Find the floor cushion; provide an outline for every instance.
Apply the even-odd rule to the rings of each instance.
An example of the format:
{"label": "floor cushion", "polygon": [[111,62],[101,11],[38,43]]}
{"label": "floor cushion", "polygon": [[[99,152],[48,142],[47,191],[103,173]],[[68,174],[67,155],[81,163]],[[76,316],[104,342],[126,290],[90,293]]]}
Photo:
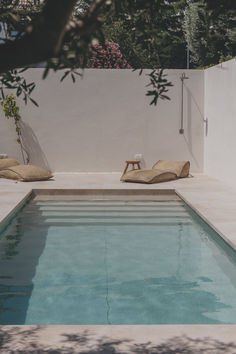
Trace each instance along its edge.
{"label": "floor cushion", "polygon": [[3,158],[5,159],[0,159],[0,170],[3,170],[9,167],[15,166],[20,164],[19,163],[16,159],[10,158]]}
{"label": "floor cushion", "polygon": [[176,174],[178,178],[181,178],[188,177],[190,168],[190,162],[188,161],[170,161],[160,160],[151,168],[154,169],[161,170],[167,172],[167,171],[172,172]]}
{"label": "floor cushion", "polygon": [[40,167],[32,165],[19,165],[17,166],[9,167],[5,169],[0,171],[0,177],[10,179],[22,181],[34,181],[47,180],[54,176],[52,176],[51,172],[50,172]]}
{"label": "floor cushion", "polygon": [[121,177],[121,181],[129,182],[148,183],[148,184],[155,183],[164,182],[176,179],[177,177],[176,173],[154,169],[150,170],[143,170],[145,169],[140,170],[136,169],[138,170],[133,170],[129,171],[124,175]]}

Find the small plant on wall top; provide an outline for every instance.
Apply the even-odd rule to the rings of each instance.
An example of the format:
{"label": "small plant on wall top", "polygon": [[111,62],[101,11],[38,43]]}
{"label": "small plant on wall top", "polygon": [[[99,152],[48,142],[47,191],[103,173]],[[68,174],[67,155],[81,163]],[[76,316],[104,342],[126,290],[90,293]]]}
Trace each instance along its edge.
{"label": "small plant on wall top", "polygon": [[17,136],[16,140],[20,146],[22,156],[24,164],[28,164],[29,162],[29,155],[24,146],[22,141],[22,137],[20,123],[21,117],[19,113],[19,106],[17,106],[16,98],[14,94],[8,94],[1,102],[1,104],[3,108],[4,113],[7,119],[13,118],[14,120],[15,128]]}

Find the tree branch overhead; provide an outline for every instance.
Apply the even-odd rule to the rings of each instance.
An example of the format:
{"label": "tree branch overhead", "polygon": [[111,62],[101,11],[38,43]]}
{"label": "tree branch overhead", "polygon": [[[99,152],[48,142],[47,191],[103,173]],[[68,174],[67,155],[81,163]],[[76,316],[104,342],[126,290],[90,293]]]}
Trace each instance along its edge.
{"label": "tree branch overhead", "polygon": [[[23,67],[43,61],[46,61],[53,57],[57,57],[60,51],[65,35],[68,30],[69,24],[73,10],[76,4],[76,0],[46,0],[44,7],[37,20],[32,26],[28,26],[26,33],[21,37],[0,45],[0,74],[10,70]],[[107,0],[95,0],[83,20],[76,24],[76,32],[83,34],[87,31],[91,32],[91,24],[96,17],[100,8]]]}

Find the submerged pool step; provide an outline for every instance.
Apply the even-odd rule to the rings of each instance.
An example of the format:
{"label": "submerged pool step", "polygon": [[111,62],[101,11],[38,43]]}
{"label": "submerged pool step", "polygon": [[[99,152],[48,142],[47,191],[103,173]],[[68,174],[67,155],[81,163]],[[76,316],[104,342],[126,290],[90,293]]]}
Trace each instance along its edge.
{"label": "submerged pool step", "polygon": [[165,211],[172,212],[185,211],[186,209],[187,208],[181,206],[175,207],[169,208],[171,207],[147,207],[143,206],[137,207],[129,206],[131,207],[126,206],[116,207],[90,207],[70,206],[66,207],[60,206],[48,206],[42,207],[42,206],[38,208],[33,208],[29,209],[30,212],[30,210],[39,212],[44,211],[62,211],[66,213],[69,212],[73,211],[86,212],[100,212],[104,211],[113,212],[119,212],[123,213],[130,212],[138,212],[136,211],[145,212],[152,212],[156,211],[160,212]]}
{"label": "submerged pool step", "polygon": [[38,206],[91,206],[96,206],[100,207],[105,206],[178,206],[183,205],[185,204],[181,201],[161,201],[163,202],[157,201],[148,202],[144,201],[126,201],[128,202],[120,201],[101,201],[98,200],[94,201],[49,201],[37,202],[39,201],[32,202],[31,206],[35,205]]}
{"label": "submerged pool step", "polygon": [[39,227],[58,226],[133,226],[137,225],[152,226],[169,226],[188,225],[192,224],[192,220],[182,201],[165,201],[161,202],[157,201],[112,201],[96,200],[94,201],[37,201],[25,208],[24,213],[21,218],[20,223],[26,226],[32,227],[41,226]]}
{"label": "submerged pool step", "polygon": [[[125,213],[109,211],[103,212],[84,212],[70,211],[70,213],[66,213],[66,214],[62,211],[44,211],[40,213],[40,216],[45,217],[77,217],[82,218],[91,217],[98,218],[103,217],[110,218],[114,217],[115,218],[119,217],[120,218],[137,218],[135,217],[142,218],[151,218],[174,217],[190,217],[188,213],[184,211],[171,213],[171,214],[165,211],[159,212],[151,212],[147,213],[139,212],[127,212]],[[31,213],[27,214],[30,218]]]}
{"label": "submerged pool step", "polygon": [[[190,221],[175,221],[171,222],[169,221],[151,222],[145,221],[143,222],[139,220],[140,221],[120,221],[122,222],[114,221],[92,221],[82,222],[78,222],[78,220],[74,220],[72,223],[71,219],[69,222],[61,220],[48,219],[42,226],[42,224],[37,227],[44,227],[50,227],[48,226],[55,227],[67,227],[74,226],[72,227],[79,226],[120,226],[118,227],[127,226],[131,226],[135,227],[140,226],[162,226],[175,227],[181,225],[191,225],[194,224]],[[34,225],[33,223],[32,226]]]}
{"label": "submerged pool step", "polygon": [[65,213],[62,211],[44,211],[39,214],[31,212],[25,213],[21,220],[25,221],[38,220],[42,221],[48,218],[63,219],[83,219],[87,218],[94,219],[113,219],[111,218],[118,219],[137,219],[135,218],[144,219],[159,219],[166,218],[170,219],[179,218],[191,218],[189,214],[184,211],[179,212],[169,213],[165,211],[159,212],[150,212],[146,213],[140,212],[128,212],[124,213],[120,212],[107,212],[109,211],[103,212],[82,212],[70,211],[69,213]]}
{"label": "submerged pool step", "polygon": [[164,225],[175,226],[180,224],[185,225],[192,224],[192,219],[188,217],[180,217],[182,216],[172,218],[167,216],[158,218],[154,217],[150,217],[144,218],[138,217],[134,218],[130,217],[100,217],[96,218],[87,216],[85,217],[75,217],[77,218],[69,217],[56,217],[58,218],[53,217],[37,218],[22,218],[21,223],[24,227],[31,226],[35,227],[54,226],[61,226],[90,225],[120,225],[118,226],[127,225],[158,225]]}
{"label": "submerged pool step", "polygon": [[171,217],[167,215],[163,217],[158,217],[149,216],[144,218],[139,216],[133,217],[126,216],[118,217],[93,217],[89,216],[81,217],[75,217],[69,216],[65,218],[60,216],[57,217],[53,216],[49,216],[42,218],[23,218],[21,221],[21,225],[25,228],[29,227],[32,228],[50,227],[48,226],[57,227],[66,226],[70,227],[77,226],[124,226],[128,225],[133,226],[137,225],[156,226],[166,226],[189,225],[193,223],[192,219],[187,216],[177,216]]}
{"label": "submerged pool step", "polygon": [[[97,219],[91,218],[87,218],[86,221],[88,223],[108,223],[113,222],[121,224],[129,223],[130,224],[135,224],[144,223],[149,224],[154,223],[158,225],[158,224],[162,223],[162,218],[158,219],[153,217],[149,218],[128,218],[126,219],[122,217],[119,217],[115,218],[101,218]],[[51,217],[53,218],[47,218],[45,219],[45,223],[49,222],[49,223],[53,222],[57,223],[64,222],[72,223],[72,224],[85,221],[83,218],[66,218],[68,219],[62,218],[59,219]],[[184,222],[182,223],[188,222],[192,220],[188,217],[187,220],[183,218],[180,218],[176,220],[176,218],[167,218],[163,221],[165,222],[174,223]]]}

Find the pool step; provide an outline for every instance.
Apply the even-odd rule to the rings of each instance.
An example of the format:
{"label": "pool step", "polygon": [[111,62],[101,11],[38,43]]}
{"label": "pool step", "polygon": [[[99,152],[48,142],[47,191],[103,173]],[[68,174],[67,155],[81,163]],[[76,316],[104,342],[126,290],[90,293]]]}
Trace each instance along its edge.
{"label": "pool step", "polygon": [[[190,225],[194,224],[190,221],[165,221],[167,222],[162,221],[158,222],[138,221],[120,221],[122,222],[114,221],[95,221],[79,222],[78,220],[70,221],[66,221],[60,220],[60,221],[53,219],[48,219],[48,220],[43,223],[45,224],[39,225],[38,224],[38,228],[47,226],[48,227],[55,227],[86,226],[117,226],[121,227],[126,226],[131,226],[135,227],[140,226],[166,226],[170,227],[182,225]],[[28,226],[35,226],[35,224],[32,224]]]}
{"label": "pool step", "polygon": [[66,206],[64,207],[71,206],[96,206],[100,207],[105,206],[178,206],[183,205],[185,204],[181,201],[166,201],[160,202],[155,201],[151,202],[141,201],[126,201],[128,202],[122,201],[101,201],[97,200],[95,201],[55,201],[45,202],[47,201],[41,202],[33,202],[29,205],[32,206],[32,205],[39,206]]}
{"label": "pool step", "polygon": [[172,217],[168,216],[160,217],[159,218],[150,216],[148,217],[142,218],[138,216],[134,217],[122,217],[118,216],[114,217],[93,217],[89,216],[81,217],[74,217],[68,216],[67,218],[63,217],[48,216],[43,218],[29,218],[25,217],[21,219],[21,225],[24,227],[36,227],[53,226],[57,227],[58,226],[93,225],[117,225],[121,226],[126,225],[158,225],[165,225],[174,226],[182,224],[183,225],[187,225],[192,224],[192,219],[187,216],[183,217],[183,216]]}
{"label": "pool step", "polygon": [[141,212],[166,211],[171,212],[186,211],[185,207],[180,206],[178,207],[148,207],[143,206],[137,207],[130,207],[126,206],[116,207],[89,207],[71,206],[67,207],[59,206],[52,207],[54,206],[46,206],[44,207],[42,206],[38,208],[31,208],[26,210],[39,212],[46,211],[62,211],[66,213],[69,212],[73,211],[86,212],[100,212],[104,211],[113,212],[119,212],[123,213],[130,212],[135,212],[139,211]]}
{"label": "pool step", "polygon": [[[177,217],[190,217],[189,214],[184,211],[182,212],[177,212],[171,213],[171,214],[165,211],[159,212],[151,212],[147,213],[139,212],[132,212],[134,213],[128,212],[124,213],[118,212],[107,212],[109,211],[103,212],[81,212],[71,211],[70,213],[66,213],[66,214],[62,211],[44,211],[40,213],[40,216],[45,217],[66,217],[66,218],[70,217],[89,218],[87,217],[94,218],[105,218],[103,217],[110,218],[161,218],[170,217],[168,218]],[[31,213],[27,214],[30,218]]]}

